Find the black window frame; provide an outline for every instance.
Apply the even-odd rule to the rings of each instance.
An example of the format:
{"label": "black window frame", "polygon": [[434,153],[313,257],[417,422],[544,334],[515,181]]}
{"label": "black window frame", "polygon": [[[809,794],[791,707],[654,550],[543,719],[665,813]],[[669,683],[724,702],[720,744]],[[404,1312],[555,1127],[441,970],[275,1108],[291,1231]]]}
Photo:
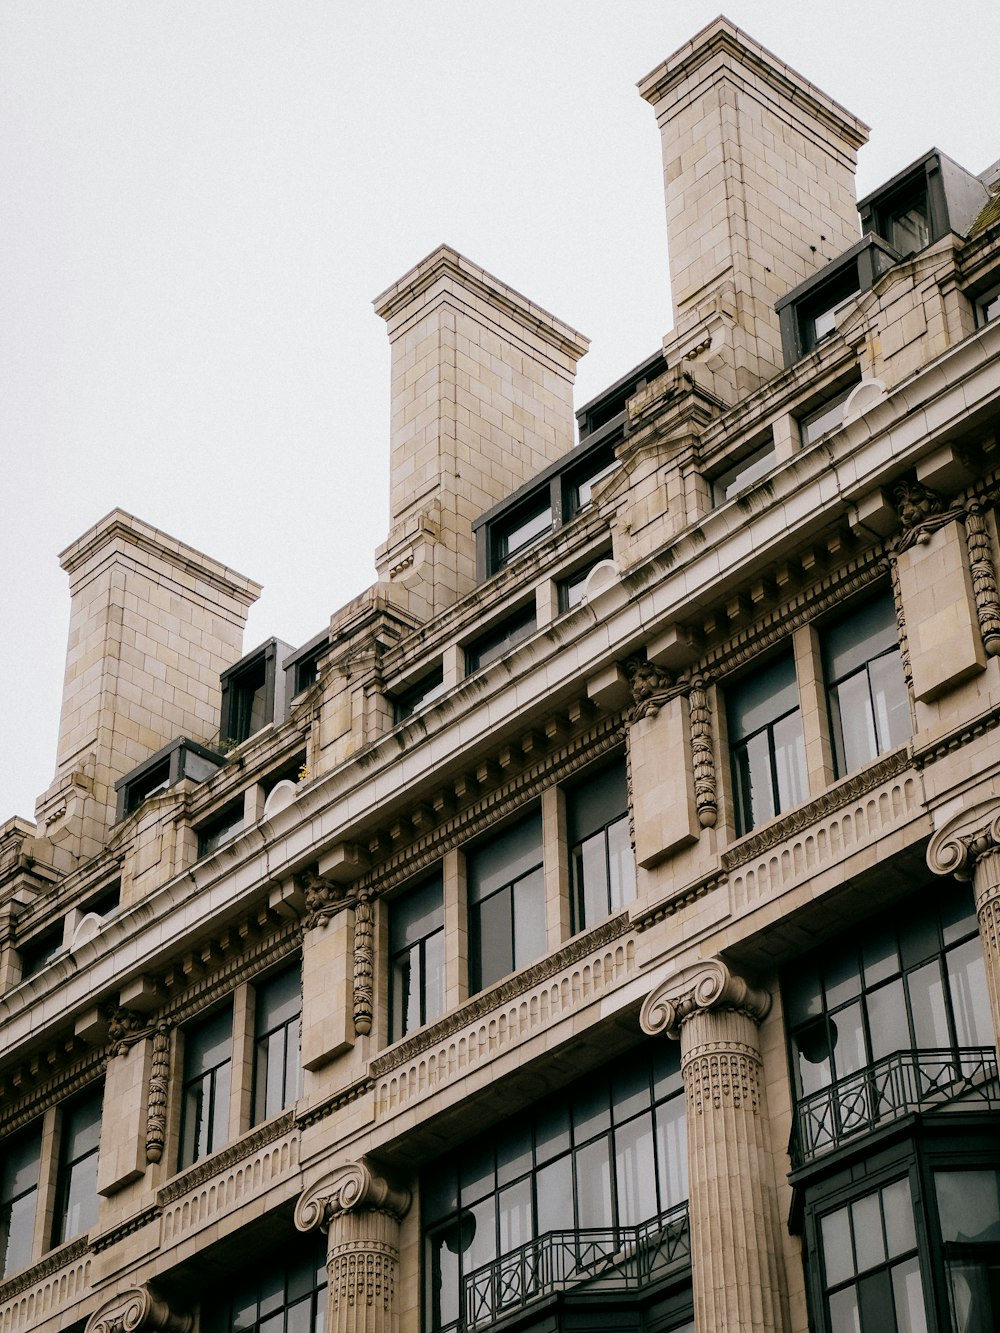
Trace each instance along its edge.
{"label": "black window frame", "polygon": [[[904,678],[895,607],[891,590],[885,589],[875,595],[853,602],[837,617],[824,621],[819,627],[823,673],[836,777],[841,778],[865,766],[883,754],[905,743],[913,733],[909,697]],[[844,711],[839,698],[845,686],[863,676],[867,686],[867,699],[874,747],[865,757],[851,763],[842,720]],[[833,640],[842,629],[856,626],[861,617],[873,621],[872,611],[881,611],[884,624],[868,634],[868,644],[855,643],[855,653],[868,653],[848,670],[834,676]],[[876,699],[877,688],[873,683],[872,672],[876,664],[888,665],[891,660],[896,670],[887,673],[887,681],[893,680],[898,690],[896,700],[889,703],[904,710],[906,728],[894,730],[892,714],[883,719]],[[846,647],[840,650],[841,656],[848,652]],[[888,724],[888,735],[882,728]]]}
{"label": "black window frame", "polygon": [[445,690],[443,664],[439,663],[421,675],[418,679],[390,692],[389,697],[392,705],[394,725],[398,725],[409,718],[418,711],[441,696]]}
{"label": "black window frame", "polygon": [[533,635],[538,629],[536,604],[532,601],[510,615],[495,623],[464,647],[465,672],[467,676],[493,663]]}
{"label": "black window frame", "polygon": [[[734,816],[737,836],[742,836],[783,813],[808,798],[808,774],[801,720],[801,704],[794,653],[790,644],[786,649],[733,680],[726,682],[725,695]],[[745,732],[736,725],[735,716],[744,697],[769,678],[775,678],[782,671],[790,677],[774,691],[778,701],[789,688],[794,695],[794,704],[787,708],[783,702],[775,702],[774,707],[759,724]],[[774,730],[794,717],[798,718],[796,775],[799,791],[789,793],[789,800],[783,800],[781,774],[778,757],[780,747],[776,742]],[[751,762],[750,745],[763,735],[766,739],[770,811],[755,810],[753,795],[753,767]],[[744,753],[746,757],[745,769],[741,765]]]}
{"label": "black window frame", "polygon": [[[442,1015],[445,1007],[443,874],[439,870],[410,887],[389,903],[389,941],[388,960],[389,982],[389,1043],[397,1041]],[[427,975],[434,973],[434,954],[438,952],[437,973],[438,977],[437,994],[432,994]],[[415,985],[416,1022],[409,1022],[410,1002],[414,997]],[[431,955],[431,968],[427,967],[429,950]]]}
{"label": "black window frame", "polygon": [[25,981],[38,974],[52,962],[63,951],[65,930],[64,921],[60,920],[27,937],[23,942],[19,940],[16,946],[21,968],[20,983]]}
{"label": "black window frame", "polygon": [[[286,657],[291,655],[286,644],[272,638],[220,673],[221,698],[219,735],[221,746],[231,748],[239,745],[269,725],[284,720],[284,688],[278,695],[279,670],[283,686],[286,680],[282,668]],[[255,700],[260,695],[260,711],[255,719],[254,714]]]}
{"label": "black window frame", "polygon": [[[98,1221],[97,1178],[103,1110],[104,1084],[86,1090],[59,1107],[58,1151],[50,1245],[56,1247],[91,1230]],[[76,1135],[85,1135],[96,1127],[96,1137],[91,1133],[92,1142],[77,1152],[74,1141]],[[77,1204],[83,1211],[83,1217],[74,1222],[71,1215],[75,1195],[82,1191],[82,1200],[77,1200]]]}
{"label": "black window frame", "polygon": [[115,783],[116,799],[116,822],[120,822],[138,810],[147,798],[176,784],[186,778],[200,783],[213,775],[226,761],[222,753],[183,736],[171,741]]}
{"label": "black window frame", "polygon": [[[297,1101],[302,1091],[301,1036],[302,990],[302,970],[300,960],[253,982],[254,1001],[253,1066],[251,1100],[251,1127],[280,1114]],[[275,992],[280,988],[294,991],[294,1012],[289,1012],[286,998],[285,1016],[278,1018],[265,1027],[265,1004],[269,992]],[[273,1071],[276,1066],[279,1071],[280,1089],[276,1104],[270,1098]]]}
{"label": "black window frame", "polygon": [[837,311],[855,297],[870,289],[878,278],[900,260],[900,256],[884,239],[869,231],[862,239],[825,265],[777,301],[775,307],[779,320],[784,363],[787,368],[817,348],[836,334],[836,321],[818,337],[815,321],[824,315]]}
{"label": "black window frame", "polygon": [[[630,834],[627,774],[624,755],[593,770],[589,769],[562,790],[566,805],[567,840],[569,851],[571,891],[571,929],[574,934],[593,927],[625,908],[636,896],[636,869]],[[620,900],[617,904],[612,861],[615,843],[621,848],[623,839],[626,850],[624,860],[627,871],[618,887]],[[602,859],[603,852],[604,883],[588,884],[589,866]],[[588,901],[592,906],[603,890],[603,910],[593,915],[587,911]]]}
{"label": "black window frame", "polygon": [[[488,837],[480,840],[466,852],[469,952],[469,994],[476,994],[536,961],[547,951],[544,857],[541,814],[538,810],[527,814]],[[540,899],[542,939],[528,957],[519,949],[518,914],[519,905],[523,923],[528,901],[537,910],[536,896]],[[485,970],[484,916],[487,922],[493,917],[497,933],[489,936],[496,954],[503,930],[503,940],[510,944],[503,957],[511,965],[497,972],[493,966]],[[485,904],[493,904],[488,911],[484,911]]]}
{"label": "black window frame", "polygon": [[[178,1147],[178,1170],[184,1170],[216,1152],[229,1141],[229,1112],[231,1095],[234,1051],[233,1032],[234,1009],[231,996],[224,1004],[186,1025],[181,1033],[184,1044],[180,1093],[181,1108]],[[204,1069],[192,1070],[193,1038],[214,1026],[221,1030],[228,1024],[227,1056]],[[203,1141],[201,1126],[204,1121],[204,1084],[208,1085],[209,1127]],[[220,1101],[224,1107],[220,1118],[215,1109]],[[223,1078],[221,1095],[219,1085]]]}
{"label": "black window frame", "polygon": [[[0,1148],[0,1281],[31,1265],[34,1254],[34,1236],[40,1192],[42,1157],[42,1122],[39,1120],[5,1139]],[[34,1180],[20,1186],[17,1177],[26,1165],[34,1170]],[[20,1213],[19,1206],[30,1199],[30,1215]],[[21,1244],[14,1252],[15,1258],[11,1260],[11,1241]],[[11,1164],[20,1155],[21,1159],[12,1172]]]}

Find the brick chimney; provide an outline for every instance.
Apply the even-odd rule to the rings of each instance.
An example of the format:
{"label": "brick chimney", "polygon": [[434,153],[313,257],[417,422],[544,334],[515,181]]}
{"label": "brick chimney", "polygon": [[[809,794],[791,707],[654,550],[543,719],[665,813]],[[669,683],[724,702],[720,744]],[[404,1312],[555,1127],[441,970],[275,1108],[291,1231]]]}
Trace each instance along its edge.
{"label": "brick chimney", "polygon": [[404,594],[399,598],[417,618],[428,618],[474,588],[477,577],[472,520],[572,448],[576,440],[572,396],[577,362],[587,349],[587,339],[448,247],[441,246],[378,298],[374,309],[387,322],[392,351],[390,521],[388,541],[375,553],[379,577]]}
{"label": "brick chimney", "polygon": [[783,363],[776,300],[858,240],[860,236],[854,177],[857,151],[867,140],[867,126],[721,16],[639,83],[640,94],[655,108],[661,135],[675,328],[663,345],[671,362],[690,356],[708,360],[718,379],[717,391],[732,402],[781,370]]}
{"label": "brick chimney", "polygon": [[247,611],[260,594],[260,586],[122,511],[116,509],[60,554],[61,567],[69,574],[72,603],[55,780],[36,805],[40,832],[75,857],[100,852],[115,816],[115,782],[179,735],[202,742],[215,738],[219,727],[220,671],[240,657]]}

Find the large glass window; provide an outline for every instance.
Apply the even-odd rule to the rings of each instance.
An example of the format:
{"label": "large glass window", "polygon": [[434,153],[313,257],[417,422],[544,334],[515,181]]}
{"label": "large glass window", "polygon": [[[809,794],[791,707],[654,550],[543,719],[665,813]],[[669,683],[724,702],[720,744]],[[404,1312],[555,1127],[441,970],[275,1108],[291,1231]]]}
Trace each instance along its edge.
{"label": "large glass window", "polygon": [[943,1094],[967,1068],[959,1051],[990,1047],[994,1038],[988,1003],[982,948],[971,890],[954,885],[947,894],[924,895],[872,921],[843,940],[807,957],[786,974],[784,988],[798,1101],[797,1126],[800,1150],[807,1155],[839,1144],[845,1137],[874,1127],[882,1119],[919,1105],[934,1093]]}
{"label": "large glass window", "polygon": [[636,896],[635,867],[629,832],[627,780],[624,759],[619,761],[586,775],[566,790],[567,818],[572,880],[573,931],[578,931],[594,925],[620,910]]}
{"label": "large glass window", "polygon": [[[688,1194],[684,1100],[677,1048],[657,1042],[647,1053],[637,1054],[563,1092],[437,1164],[422,1181],[423,1225],[428,1253],[425,1305],[428,1326],[436,1329],[493,1318],[524,1300],[527,1286],[538,1289],[548,1283],[582,1281],[598,1272],[616,1252],[637,1242],[632,1230],[684,1204]],[[463,1308],[463,1282],[504,1255],[511,1259],[466,1290],[470,1307]]]}
{"label": "large glass window", "polygon": [[39,1124],[7,1140],[0,1150],[0,1277],[5,1277],[31,1263],[41,1156],[41,1128]]}
{"label": "large glass window", "polygon": [[491,533],[493,548],[492,568],[494,572],[500,569],[516,556],[533,545],[553,529],[553,515],[548,490],[544,495],[533,501],[525,508],[492,529]]}
{"label": "large glass window", "polygon": [[992,1333],[1000,1327],[1000,1172],[993,1170],[935,1170],[934,1181],[953,1330],[957,1333]]}
{"label": "large glass window", "polygon": [[297,1100],[301,1092],[300,1029],[301,1001],[301,967],[297,964],[255,987],[254,1012],[255,1045],[254,1062],[253,1123],[257,1123],[278,1114]]}
{"label": "large glass window", "polygon": [[880,754],[906,741],[911,731],[909,706],[900,658],[895,611],[891,595],[884,594],[855,608],[845,617],[825,627],[822,632],[823,654],[837,773],[840,777],[869,763]]}
{"label": "large glass window", "polygon": [[488,630],[465,649],[467,675],[498,659],[535,632],[537,625],[535,608],[533,604]]}
{"label": "large glass window", "polygon": [[442,878],[440,874],[408,892],[390,904],[390,1041],[395,1041],[414,1029],[439,1017],[444,1009],[444,927]]}
{"label": "large glass window", "polygon": [[727,712],[733,776],[737,831],[742,834],[807,798],[806,766],[794,660],[790,652],[744,678],[727,690]]}
{"label": "large glass window", "polygon": [[89,1230],[96,1223],[98,1212],[97,1173],[103,1097],[103,1088],[99,1087],[62,1107],[59,1141],[59,1154],[52,1242],[55,1246]]}
{"label": "large glass window", "polygon": [[467,864],[470,946],[470,989],[473,994],[537,959],[546,951],[545,901],[540,814],[536,814],[518,823],[469,852]]}
{"label": "large glass window", "polygon": [[180,1168],[184,1168],[221,1147],[228,1139],[229,1105],[232,1053],[232,1008],[230,1004],[203,1021],[189,1026],[184,1031],[184,1067],[182,1093]]}
{"label": "large glass window", "polygon": [[199,1326],[204,1333],[324,1333],[327,1305],[326,1240],[299,1236],[285,1258],[274,1259],[271,1253],[259,1260],[249,1272],[215,1283],[203,1306]]}
{"label": "large glass window", "polygon": [[826,1310],[829,1333],[926,1333],[927,1327],[910,1183],[905,1177],[825,1214],[820,1220]]}

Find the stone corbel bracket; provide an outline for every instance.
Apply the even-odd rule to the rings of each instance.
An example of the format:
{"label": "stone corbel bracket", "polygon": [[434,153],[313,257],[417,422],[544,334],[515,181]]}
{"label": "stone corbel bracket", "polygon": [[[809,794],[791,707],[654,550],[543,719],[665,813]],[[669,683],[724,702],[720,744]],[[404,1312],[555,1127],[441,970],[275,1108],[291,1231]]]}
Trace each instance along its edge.
{"label": "stone corbel bracket", "polygon": [[298,1199],[294,1213],[295,1226],[303,1232],[318,1229],[326,1230],[335,1216],[341,1213],[370,1210],[384,1213],[401,1220],[408,1211],[412,1197],[408,1189],[395,1187],[362,1161],[334,1168],[308,1187]]}
{"label": "stone corbel bracket", "polygon": [[752,986],[743,978],[734,974],[720,958],[699,961],[658,985],[645,1000],[640,1011],[640,1026],[647,1035],[665,1034],[675,1039],[679,1037],[681,1028],[688,1019],[700,1013],[715,1009],[729,1009],[746,1015],[758,1023],[765,1018],[771,1007],[771,996],[767,991]]}
{"label": "stone corbel bracket", "polygon": [[938,875],[953,875],[957,879],[967,881],[972,879],[976,861],[983,855],[1000,847],[1000,801],[994,799],[973,804],[962,811],[933,834],[928,846],[926,856],[929,868]]}
{"label": "stone corbel bracket", "polygon": [[143,1285],[126,1290],[102,1305],[89,1319],[84,1333],[189,1333],[193,1326],[193,1316],[176,1314],[166,1302],[153,1295],[148,1286]]}

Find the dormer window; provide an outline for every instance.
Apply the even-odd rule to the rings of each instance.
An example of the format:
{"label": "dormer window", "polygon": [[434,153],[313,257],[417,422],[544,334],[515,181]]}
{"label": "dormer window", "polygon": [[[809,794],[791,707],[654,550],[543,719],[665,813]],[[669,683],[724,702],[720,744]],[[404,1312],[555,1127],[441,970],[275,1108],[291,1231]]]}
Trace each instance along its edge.
{"label": "dormer window", "polygon": [[529,504],[526,508],[516,512],[509,520],[495,528],[491,533],[493,550],[492,566],[495,571],[502,568],[517,555],[526,550],[550,532],[553,525],[551,505],[547,489],[543,496]]}
{"label": "dormer window", "polygon": [[715,477],[712,482],[713,501],[717,506],[725,503],[750,487],[772,470],[776,462],[773,442],[769,440],[767,443],[750,453]]}
{"label": "dormer window", "polygon": [[288,645],[273,638],[220,675],[222,694],[220,726],[220,743],[224,746],[238,745],[271,723],[283,721],[285,712],[284,673],[277,668],[292,651]]}
{"label": "dormer window", "polygon": [[200,783],[213,774],[225,761],[221,754],[186,738],[177,738],[134,769],[115,784],[117,801],[115,822],[120,821],[138,809],[149,797],[171,787],[186,777]]}
{"label": "dormer window", "polygon": [[836,332],[839,315],[860,293],[869,289],[878,278],[899,260],[900,255],[880,237],[868,235],[779,300],[775,308],[779,316],[785,365],[790,365],[814,349]]}

